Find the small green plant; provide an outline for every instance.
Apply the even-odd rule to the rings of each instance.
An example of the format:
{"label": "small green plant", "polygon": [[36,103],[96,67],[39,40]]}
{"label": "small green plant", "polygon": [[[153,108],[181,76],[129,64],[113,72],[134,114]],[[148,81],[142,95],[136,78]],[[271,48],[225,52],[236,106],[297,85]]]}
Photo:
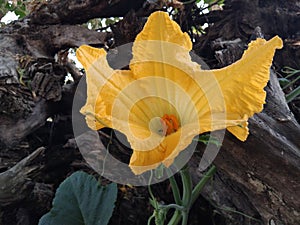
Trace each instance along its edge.
{"label": "small green plant", "polygon": [[289,103],[299,96],[300,96],[300,86],[298,86],[294,88],[292,88],[296,83],[296,82],[300,80],[300,70],[296,69],[287,66],[282,69],[282,72],[287,75],[283,78],[279,78],[279,81],[283,91],[287,92],[288,88],[292,89],[293,90],[286,94],[286,99],[287,103]]}
{"label": "small green plant", "polygon": [[[157,201],[152,192],[150,185],[148,186],[150,197],[150,202],[154,209],[152,216],[148,219],[148,225],[150,225],[152,220],[154,220],[156,225],[164,225],[167,219],[167,215],[171,209],[173,210],[173,214],[167,224],[170,225],[178,225],[181,221],[181,225],[188,225],[188,220],[189,212],[193,204],[199,196],[203,188],[208,181],[212,179],[214,174],[216,171],[216,167],[212,166],[205,174],[198,184],[193,188],[191,177],[188,166],[186,166],[179,171],[182,183],[182,196],[180,193],[179,188],[174,176],[171,176],[169,179],[175,203],[170,204],[166,205],[161,203]],[[167,173],[168,171],[167,167],[166,169]]]}

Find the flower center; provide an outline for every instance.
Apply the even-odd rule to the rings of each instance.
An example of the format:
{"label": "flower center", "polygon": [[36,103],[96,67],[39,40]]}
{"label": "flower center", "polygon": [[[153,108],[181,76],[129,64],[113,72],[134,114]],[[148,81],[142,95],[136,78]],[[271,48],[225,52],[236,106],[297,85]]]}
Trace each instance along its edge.
{"label": "flower center", "polygon": [[161,123],[163,128],[163,132],[165,135],[166,136],[171,134],[172,133],[176,132],[179,128],[179,124],[178,120],[176,116],[172,115],[165,114],[161,119]]}

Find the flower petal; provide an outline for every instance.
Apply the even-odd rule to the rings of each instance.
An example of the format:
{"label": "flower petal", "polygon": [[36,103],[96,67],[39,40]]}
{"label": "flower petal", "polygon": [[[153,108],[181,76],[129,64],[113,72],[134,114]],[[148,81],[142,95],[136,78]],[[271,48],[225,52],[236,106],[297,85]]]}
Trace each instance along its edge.
{"label": "flower petal", "polygon": [[[98,58],[106,57],[106,53],[104,49],[94,48],[90,46],[86,45],[83,45],[79,47],[76,52],[76,56],[77,58],[86,70],[91,66],[97,61],[100,59]],[[103,64],[106,66],[107,63]]]}
{"label": "flower petal", "polygon": [[[117,129],[122,129],[121,131],[126,134],[129,132],[129,127],[134,125],[142,126],[146,129],[150,130],[149,126],[152,119],[162,117],[166,114],[175,115],[182,125],[194,122],[194,123],[198,123],[197,111],[187,92],[188,87],[181,87],[181,85],[169,79],[165,79],[164,77],[156,77],[149,76],[132,81],[129,85],[126,81],[122,90],[117,97],[109,102],[114,102],[111,114],[116,122],[116,125],[112,125]],[[123,128],[116,128],[117,124],[121,124],[124,120],[124,126],[127,126],[127,129]],[[103,95],[109,94],[109,87],[107,91],[103,91]]]}
{"label": "flower petal", "polygon": [[167,61],[175,63],[183,61],[187,56],[189,59],[189,52],[192,48],[192,43],[187,33],[183,33],[177,23],[171,20],[167,13],[158,11],[151,14],[148,19],[145,25],[143,30],[138,34],[134,42],[132,50],[133,52],[133,57],[130,63],[130,68],[133,72],[137,78],[147,75],[154,75],[163,74],[164,68],[162,64],[157,64],[154,62],[159,62],[166,63]]}
{"label": "flower petal", "polygon": [[[165,137],[157,147],[147,151],[134,149],[133,153],[131,157],[129,165],[133,173],[137,175],[149,170],[154,169],[163,163],[167,168],[173,163],[175,158],[177,157],[180,152],[185,150],[191,143],[198,130],[197,125],[194,131],[194,125],[190,126],[186,126],[181,128],[176,132],[169,135]],[[149,146],[145,146],[146,149]]]}
{"label": "flower petal", "polygon": [[[143,29],[137,36],[135,40],[136,41],[148,41],[155,40],[163,42],[168,42],[173,43],[179,45],[183,47],[189,52],[192,48],[192,43],[187,33],[183,33],[181,30],[180,26],[174,21],[170,19],[169,15],[165,12],[159,11],[152,13],[149,17]],[[146,46],[144,50],[146,50],[147,46]],[[133,54],[134,54],[138,52],[133,52]],[[138,53],[141,53],[140,50]],[[152,49],[147,49],[150,50]]]}
{"label": "flower petal", "polygon": [[[176,156],[191,143],[192,138],[199,133],[197,111],[186,91],[187,87],[183,88],[177,83],[163,77],[144,77],[127,84],[118,95],[112,94],[116,97],[104,97],[115,89],[106,84],[101,92],[102,99],[110,99],[111,104],[113,105],[111,109],[112,127],[120,131],[125,134],[132,148],[135,149],[130,164],[134,173],[138,174],[155,167],[159,164],[163,162],[166,166],[170,166]],[[159,132],[161,123],[161,117],[165,114],[175,115],[178,119],[183,127],[173,134],[166,137]],[[163,87],[169,87],[166,89]]]}
{"label": "flower petal", "polygon": [[120,94],[124,86],[128,85],[129,83],[133,81],[132,73],[130,71],[122,70],[113,70],[108,64],[106,57],[107,53],[102,49],[95,48],[88,46],[84,45],[79,48],[76,53],[78,59],[83,65],[85,69],[87,77],[87,100],[85,106],[82,106],[81,113],[86,115],[86,120],[89,127],[96,130],[100,129],[104,127],[113,127],[111,122],[112,118],[112,107],[116,96]]}
{"label": "flower petal", "polygon": [[100,49],[94,48],[86,45],[82,45],[76,52],[76,56],[77,58],[83,66],[86,71],[87,81],[86,79],[87,85],[87,100],[85,106],[81,110],[82,114],[86,115],[86,121],[88,125],[91,129],[97,130],[106,126],[100,120],[95,118],[95,114],[102,110],[102,107],[98,104],[96,104],[97,100],[97,94],[99,93],[104,81],[103,77],[107,75],[104,74],[111,74],[112,70],[109,66],[106,60],[106,53],[104,49]]}
{"label": "flower petal", "polygon": [[277,36],[268,41],[259,38],[254,41],[252,41],[240,60],[227,67],[220,69],[211,71],[216,77],[219,83],[223,93],[226,106],[227,120],[235,120],[242,119],[244,122],[238,126],[226,128],[239,139],[245,141],[248,135],[247,121],[249,117],[253,116],[253,114],[262,111],[265,101],[266,93],[264,89],[269,79],[270,69],[275,50],[282,47],[282,40]]}

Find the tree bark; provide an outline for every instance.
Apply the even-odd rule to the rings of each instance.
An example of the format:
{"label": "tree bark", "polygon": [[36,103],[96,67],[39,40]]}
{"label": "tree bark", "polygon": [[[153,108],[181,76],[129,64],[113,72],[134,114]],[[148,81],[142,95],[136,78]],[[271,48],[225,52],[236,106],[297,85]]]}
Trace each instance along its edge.
{"label": "tree bark", "polygon": [[[121,0],[77,1],[53,0],[34,5],[30,14],[22,20],[16,21],[0,29],[0,144],[2,148],[0,152],[0,180],[13,183],[22,193],[12,196],[7,184],[4,189],[0,187],[0,224],[36,224],[40,216],[49,209],[55,186],[72,171],[87,168],[81,157],[73,137],[71,124],[72,102],[77,84],[82,74],[67,59],[68,50],[86,44],[106,48],[110,46],[109,42],[112,37],[117,45],[133,41],[136,35],[141,29],[145,20],[143,17],[149,15],[153,10],[161,9],[165,1],[143,1]],[[214,162],[219,170],[212,185],[205,188],[203,195],[226,220],[226,224],[262,224],[268,224],[272,219],[276,225],[285,224],[300,224],[300,141],[299,113],[294,116],[286,102],[275,73],[272,69],[271,76],[267,89],[267,102],[263,111],[250,119],[250,135],[246,142],[240,142],[227,132],[220,152]],[[288,3],[282,0],[270,1],[231,0],[226,2],[224,10],[211,12],[202,16],[187,5],[175,19],[184,27],[207,22],[209,26],[205,35],[195,37],[194,51],[205,59],[213,68],[226,66],[239,59],[247,43],[250,39],[259,35],[259,30],[267,38],[279,34],[285,41],[285,48],[277,53],[274,62],[278,69],[285,65],[297,68],[300,64],[299,32],[300,22],[298,18],[300,1],[293,0]],[[125,17],[120,22],[112,26],[112,32],[99,32],[90,30],[80,25],[94,18]],[[195,154],[190,163],[195,183],[203,175],[198,168],[200,154]],[[74,82],[65,85],[64,79],[69,72],[73,76]],[[13,220],[6,219],[11,216],[10,211],[20,216]],[[7,179],[12,170],[17,179]],[[32,213],[39,207],[43,209],[38,212]],[[40,193],[31,195],[34,189]],[[34,157],[43,153],[45,157]],[[31,179],[29,187],[27,181],[27,177]],[[203,151],[203,146],[199,145],[198,149]],[[116,144],[115,148],[121,147]]]}

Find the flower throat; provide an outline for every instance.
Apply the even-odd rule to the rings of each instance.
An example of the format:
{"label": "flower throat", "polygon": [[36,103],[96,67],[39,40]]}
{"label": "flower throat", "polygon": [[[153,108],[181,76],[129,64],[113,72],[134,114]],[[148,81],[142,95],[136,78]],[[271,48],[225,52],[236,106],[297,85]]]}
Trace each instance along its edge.
{"label": "flower throat", "polygon": [[166,136],[171,134],[175,132],[179,129],[179,123],[177,117],[171,114],[172,115],[165,114],[161,119],[162,126],[163,128],[163,132],[165,135]]}

